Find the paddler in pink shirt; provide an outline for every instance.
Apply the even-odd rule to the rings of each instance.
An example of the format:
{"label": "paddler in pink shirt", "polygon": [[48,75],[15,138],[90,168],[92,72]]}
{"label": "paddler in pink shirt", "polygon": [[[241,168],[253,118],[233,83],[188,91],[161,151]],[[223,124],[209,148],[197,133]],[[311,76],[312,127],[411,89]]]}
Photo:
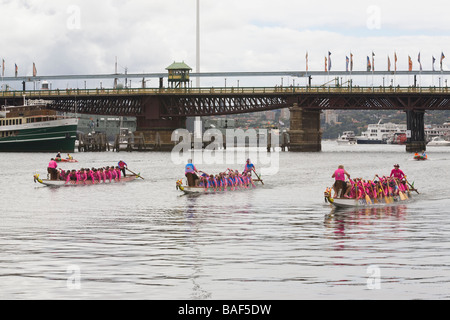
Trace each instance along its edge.
{"label": "paddler in pink shirt", "polygon": [[121,179],[121,168],[120,170],[119,166],[116,166],[115,168],[116,178],[119,182]]}
{"label": "paddler in pink shirt", "polygon": [[74,183],[78,182],[78,175],[76,171],[74,170],[72,170],[68,175],[67,173],[66,180],[66,184],[70,182],[68,181],[74,181]]}
{"label": "paddler in pink shirt", "polygon": [[345,193],[346,189],[346,185],[345,178],[346,175],[350,180],[350,174],[345,170],[343,165],[339,165],[337,170],[333,173],[332,178],[335,178],[335,182],[333,186],[333,189],[335,193],[334,198],[338,198],[338,194],[342,199]]}
{"label": "paddler in pink shirt", "polygon": [[110,180],[116,180],[117,175],[114,169],[114,166],[112,166],[109,168],[110,176]]}

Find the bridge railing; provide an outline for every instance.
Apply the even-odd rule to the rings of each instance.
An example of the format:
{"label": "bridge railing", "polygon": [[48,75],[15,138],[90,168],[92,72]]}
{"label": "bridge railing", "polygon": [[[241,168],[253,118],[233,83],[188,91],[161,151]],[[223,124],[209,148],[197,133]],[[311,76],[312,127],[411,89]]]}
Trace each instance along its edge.
{"label": "bridge railing", "polygon": [[377,87],[364,87],[354,86],[350,87],[320,86],[309,86],[305,87],[295,86],[278,86],[274,87],[225,87],[191,88],[133,88],[111,89],[67,89],[45,90],[11,91],[0,91],[0,98],[21,98],[25,96],[27,98],[47,98],[69,96],[118,96],[123,95],[127,96],[140,95],[172,95],[176,94],[185,95],[194,95],[199,94],[201,95],[222,94],[315,94],[319,93],[342,94],[387,94],[405,93],[444,94],[448,94],[450,91],[448,87],[385,87],[381,86]]}

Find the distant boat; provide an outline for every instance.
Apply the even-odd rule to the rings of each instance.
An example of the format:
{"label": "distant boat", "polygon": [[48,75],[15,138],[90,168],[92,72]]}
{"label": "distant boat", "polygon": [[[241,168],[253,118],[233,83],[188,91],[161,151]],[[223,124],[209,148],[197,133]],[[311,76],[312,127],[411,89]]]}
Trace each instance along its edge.
{"label": "distant boat", "polygon": [[48,109],[44,103],[37,105],[9,106],[4,106],[0,113],[0,152],[66,152],[70,153],[74,152],[75,141],[78,122],[78,118],[67,118],[58,115],[56,111]]}
{"label": "distant boat", "polygon": [[392,123],[388,123],[382,124],[381,120],[376,124],[369,124],[367,130],[363,132],[361,136],[356,137],[357,141],[357,144],[387,144],[388,140],[392,139],[394,134],[400,134],[405,133],[406,135],[407,126],[405,125],[396,124]]}
{"label": "distant boat", "polygon": [[430,146],[450,146],[450,141],[445,140],[443,137],[439,136],[435,137],[433,137],[431,141],[426,145]]}
{"label": "distant boat", "polygon": [[348,144],[356,144],[356,137],[354,133],[354,131],[344,131],[341,137],[341,135],[340,135],[337,140],[337,143],[341,145]]}
{"label": "distant boat", "polygon": [[405,145],[407,141],[407,138],[406,133],[394,133],[387,141],[388,144],[394,144]]}

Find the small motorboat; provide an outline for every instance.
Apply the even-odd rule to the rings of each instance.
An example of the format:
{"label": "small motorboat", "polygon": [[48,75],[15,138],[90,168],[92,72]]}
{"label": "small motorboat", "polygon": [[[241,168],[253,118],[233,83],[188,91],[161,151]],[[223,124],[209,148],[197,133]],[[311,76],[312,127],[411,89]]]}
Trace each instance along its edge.
{"label": "small motorboat", "polygon": [[425,154],[420,154],[416,153],[414,156],[414,160],[422,161],[423,160],[427,160],[428,158],[429,157]]}
{"label": "small motorboat", "polygon": [[442,136],[436,136],[435,138],[434,136],[430,142],[428,142],[427,146],[450,146],[450,141],[445,140]]}
{"label": "small motorboat", "polygon": [[355,136],[354,131],[344,131],[341,137],[340,135],[337,140],[337,143],[341,145],[348,144],[356,144],[357,141]]}
{"label": "small motorboat", "polygon": [[79,160],[72,159],[56,158],[55,157],[55,161],[58,162],[64,162],[73,163],[77,163],[78,161]]}

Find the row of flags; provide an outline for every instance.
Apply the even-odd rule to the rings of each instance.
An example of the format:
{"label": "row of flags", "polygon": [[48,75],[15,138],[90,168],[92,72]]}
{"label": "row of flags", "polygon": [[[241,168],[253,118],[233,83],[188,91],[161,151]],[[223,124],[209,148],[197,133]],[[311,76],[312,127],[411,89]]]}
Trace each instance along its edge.
{"label": "row of flags", "polygon": [[[1,71],[2,79],[5,75],[5,61],[6,60],[2,59]],[[33,77],[36,77],[37,75],[37,71],[35,63],[33,61]],[[19,69],[17,64],[15,64],[15,77],[18,77],[18,73]]]}
{"label": "row of flags", "polygon": [[[367,55],[367,72],[375,71],[375,54],[373,51],[371,58]],[[324,66],[325,72],[331,71],[332,65],[331,57],[331,53],[332,52],[328,51],[328,56],[324,56]],[[346,57],[346,72],[353,72],[353,55],[351,52],[350,55]],[[408,70],[412,72],[413,66],[413,62],[411,56],[408,56]],[[440,70],[443,71],[443,61],[445,58],[444,52],[441,52],[440,63]],[[397,61],[398,61],[396,52],[394,54],[394,71],[397,71]],[[435,67],[436,58],[432,55],[432,70],[436,72]],[[388,71],[391,71],[391,60],[388,54],[387,59]],[[418,58],[420,72],[422,70],[421,55],[419,51]],[[306,52],[306,71],[308,71],[308,52]]]}

